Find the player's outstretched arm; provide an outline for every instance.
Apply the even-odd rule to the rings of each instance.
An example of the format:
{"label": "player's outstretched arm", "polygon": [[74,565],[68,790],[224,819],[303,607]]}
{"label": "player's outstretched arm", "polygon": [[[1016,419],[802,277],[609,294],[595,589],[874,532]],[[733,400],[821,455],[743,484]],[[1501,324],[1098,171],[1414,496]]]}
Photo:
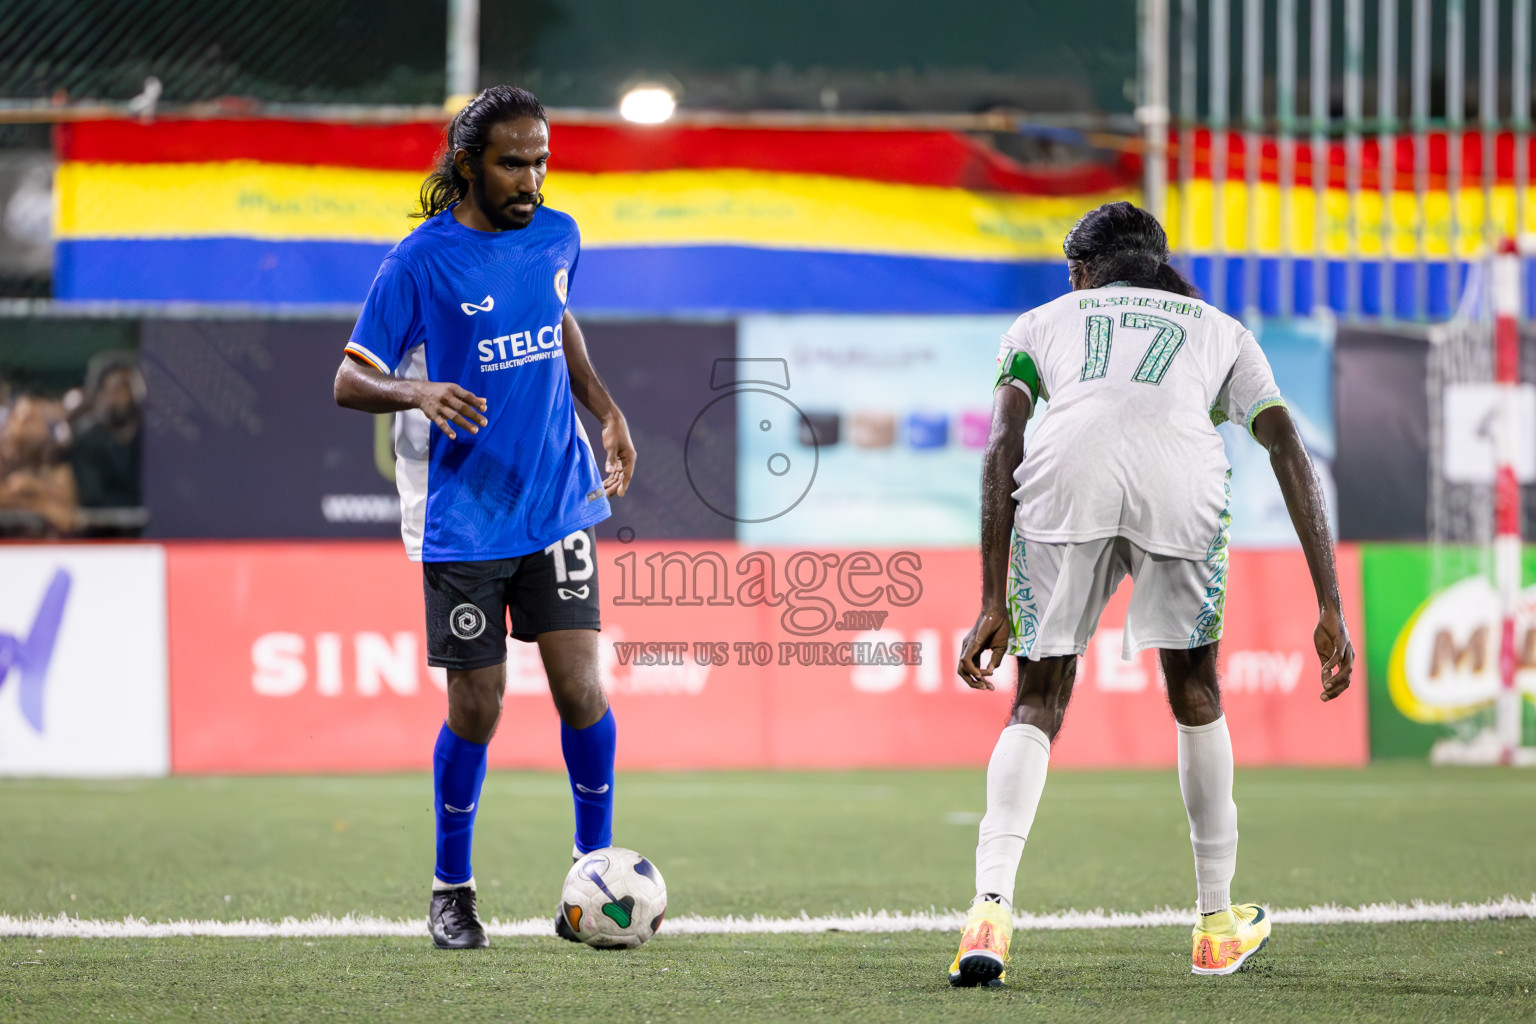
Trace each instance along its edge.
{"label": "player's outstretched arm", "polygon": [[[1022,462],[1024,430],[1033,408],[1029,395],[1013,386],[1003,385],[995,389],[991,428],[984,456],[981,489],[981,548],[983,575],[983,601],[976,623],[965,638],[957,673],[972,688],[994,690],[990,677],[1001,663],[1009,638],[1010,625],[1006,605],[1006,592],[1010,539],[1016,504],[1012,496],[1015,486],[1012,472]],[[990,662],[983,666],[979,656],[990,650]]]}
{"label": "player's outstretched arm", "polygon": [[1314,634],[1315,648],[1322,664],[1321,675],[1324,702],[1339,696],[1349,685],[1355,656],[1342,611],[1325,500],[1309,456],[1292,417],[1282,405],[1262,410],[1253,421],[1253,436],[1267,450],[1293,524],[1307,560],[1319,606],[1319,623]]}
{"label": "player's outstretched arm", "polygon": [[604,487],[606,494],[622,496],[626,491],[634,472],[636,453],[625,418],[592,365],[585,347],[584,337],[573,315],[567,309],[562,320],[563,345],[573,395],[602,423],[602,441],[606,454]]}
{"label": "player's outstretched arm", "polygon": [[456,424],[473,434],[488,423],[485,414],[487,402],[457,384],[393,378],[349,355],[343,357],[334,384],[334,397],[339,406],[371,413],[389,413],[418,408],[452,440],[458,437],[451,424]]}

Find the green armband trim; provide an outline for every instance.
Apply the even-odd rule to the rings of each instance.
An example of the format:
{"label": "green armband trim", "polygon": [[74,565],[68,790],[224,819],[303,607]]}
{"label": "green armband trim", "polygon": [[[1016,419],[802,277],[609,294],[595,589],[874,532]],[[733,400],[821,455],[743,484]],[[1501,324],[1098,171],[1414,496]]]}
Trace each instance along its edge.
{"label": "green armband trim", "polygon": [[1275,407],[1288,408],[1287,404],[1282,397],[1274,397],[1257,402],[1249,411],[1247,419],[1247,429],[1251,436],[1255,436],[1253,431],[1254,421],[1259,414],[1267,409]]}
{"label": "green armband trim", "polygon": [[1228,421],[1228,417],[1225,412],[1218,403],[1212,406],[1209,412],[1210,420],[1214,426],[1219,426]]}
{"label": "green armband trim", "polygon": [[999,365],[995,381],[994,388],[1016,381],[1021,382],[1029,389],[1032,399],[1040,396],[1040,378],[1035,364],[1029,355],[1021,351],[1012,351]]}

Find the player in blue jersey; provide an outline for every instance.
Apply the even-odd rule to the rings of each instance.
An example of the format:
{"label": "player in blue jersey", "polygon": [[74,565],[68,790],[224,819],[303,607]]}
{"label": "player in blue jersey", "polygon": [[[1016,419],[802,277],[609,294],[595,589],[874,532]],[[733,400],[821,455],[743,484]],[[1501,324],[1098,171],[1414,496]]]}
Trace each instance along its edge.
{"label": "player in blue jersey", "polygon": [[[611,845],[616,727],[598,676],[599,603],[593,525],[611,514],[607,496],[625,494],[637,458],[625,420],[592,366],[566,300],[579,260],[580,238],[574,219],[544,206],[541,191],[550,154],[548,118],[535,96],[523,90],[499,85],[482,92],[452,119],[444,156],[421,190],[423,223],[385,257],[348,344],[334,385],[337,404],[370,413],[393,413],[403,537],[410,557],[423,563],[429,663],[447,669],[448,713],[433,752],[437,852],[429,919],[433,940],[441,949],[488,946],[476,909],[470,849],[488,748],[501,712],[509,615],[514,639],[537,643],[558,713],[575,807],[577,854]],[[573,396],[600,419],[607,464],[601,474],[574,405]]]}

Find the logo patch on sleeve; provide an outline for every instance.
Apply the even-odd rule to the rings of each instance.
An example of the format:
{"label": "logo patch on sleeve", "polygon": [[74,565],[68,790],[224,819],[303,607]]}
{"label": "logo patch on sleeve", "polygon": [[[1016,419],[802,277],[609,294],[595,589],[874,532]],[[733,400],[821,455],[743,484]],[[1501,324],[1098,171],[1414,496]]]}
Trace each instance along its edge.
{"label": "logo patch on sleeve", "polygon": [[562,303],[566,302],[568,290],[568,270],[562,267],[556,273],[554,277],[554,289],[559,299]]}

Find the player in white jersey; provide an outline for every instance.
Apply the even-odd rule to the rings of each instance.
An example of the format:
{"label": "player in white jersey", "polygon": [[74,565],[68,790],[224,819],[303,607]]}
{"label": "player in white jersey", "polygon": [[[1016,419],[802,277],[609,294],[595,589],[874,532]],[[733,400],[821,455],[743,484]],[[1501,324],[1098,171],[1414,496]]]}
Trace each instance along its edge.
{"label": "player in white jersey", "polygon": [[[1230,903],[1238,834],[1232,792],[1233,756],[1215,671],[1226,587],[1229,469],[1216,423],[1240,422],[1268,452],[1308,564],[1320,608],[1315,641],[1324,702],[1345,691],[1355,657],[1342,614],[1324,499],[1305,449],[1260,348],[1243,325],[1207,304],[1170,264],[1166,235],[1153,216],[1125,202],[1105,205],[1083,217],[1064,241],[1073,292],[1022,315],[1002,338],[982,490],[983,603],[957,669],[969,686],[987,690],[1005,652],[1018,656],[1015,705],[991,757],[976,860],[976,896],[949,979],[958,986],[1002,984],[1011,941],[1014,880],[1045,781],[1051,744],[1062,726],[1077,664],[1116,585],[1127,575],[1134,581],[1122,653],[1157,648],[1178,733],[1178,767],[1194,852],[1199,921],[1193,934],[1192,973],[1231,974],[1268,941],[1270,922],[1261,905]],[[1050,404],[1025,453],[1023,431],[1037,400]]]}

